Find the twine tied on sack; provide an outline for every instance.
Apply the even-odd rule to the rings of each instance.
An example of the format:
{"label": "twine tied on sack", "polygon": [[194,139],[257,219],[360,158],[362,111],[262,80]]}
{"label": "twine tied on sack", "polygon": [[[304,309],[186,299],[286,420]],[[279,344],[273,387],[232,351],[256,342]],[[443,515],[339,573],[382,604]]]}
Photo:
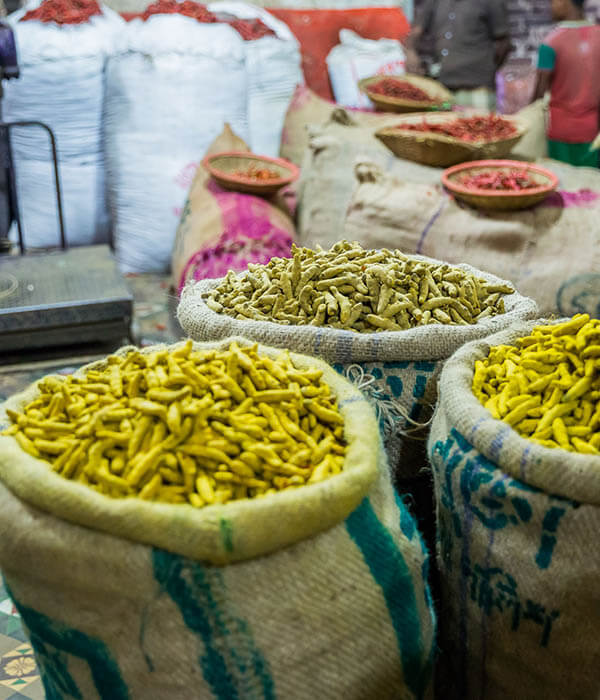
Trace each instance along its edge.
{"label": "twine tied on sack", "polygon": [[[433,416],[423,423],[413,420],[401,403],[388,398],[381,390],[372,386],[376,379],[373,375],[368,373],[359,364],[351,364],[344,372],[344,376],[369,398],[374,407],[378,421],[383,427],[383,437],[385,441],[395,432],[401,435],[410,436],[414,433],[427,428],[431,423]],[[414,427],[396,430],[396,424],[399,417],[405,420],[405,424],[410,424]],[[413,439],[427,439],[424,437],[416,437]],[[434,408],[428,404],[422,404],[427,406]]]}
{"label": "twine tied on sack", "polygon": [[346,110],[340,107],[336,107],[332,112],[329,119],[329,123],[336,123],[345,126],[358,126],[357,122],[354,120]]}

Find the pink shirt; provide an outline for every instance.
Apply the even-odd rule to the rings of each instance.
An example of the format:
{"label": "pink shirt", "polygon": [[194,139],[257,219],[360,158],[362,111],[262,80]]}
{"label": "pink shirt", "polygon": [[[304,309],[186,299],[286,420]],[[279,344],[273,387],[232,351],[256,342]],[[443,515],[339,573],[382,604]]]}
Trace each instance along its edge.
{"label": "pink shirt", "polygon": [[549,139],[570,143],[587,143],[593,141],[599,131],[600,87],[600,26],[584,23],[571,23],[562,24],[549,35],[540,49],[539,69],[552,70],[551,85]]}

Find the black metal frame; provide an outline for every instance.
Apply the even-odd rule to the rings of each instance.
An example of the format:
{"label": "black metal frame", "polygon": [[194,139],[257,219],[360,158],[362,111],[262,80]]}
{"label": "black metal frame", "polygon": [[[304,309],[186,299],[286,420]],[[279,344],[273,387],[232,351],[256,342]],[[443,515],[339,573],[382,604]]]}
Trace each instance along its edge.
{"label": "black metal frame", "polygon": [[25,253],[25,247],[16,186],[16,176],[10,140],[10,130],[15,127],[41,127],[48,133],[52,153],[58,216],[61,249],[66,250],[68,246],[65,231],[61,189],[55,136],[51,128],[42,122],[38,121],[25,121],[0,122],[0,134],[6,135],[7,153],[9,177],[8,187],[11,206],[17,225],[19,247],[21,255]]}

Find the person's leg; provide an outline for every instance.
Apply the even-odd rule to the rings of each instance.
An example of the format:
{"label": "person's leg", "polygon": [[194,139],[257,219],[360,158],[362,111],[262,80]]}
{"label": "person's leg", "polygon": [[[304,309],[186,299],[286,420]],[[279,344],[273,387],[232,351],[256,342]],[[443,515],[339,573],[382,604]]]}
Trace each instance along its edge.
{"label": "person's leg", "polygon": [[591,149],[591,143],[568,143],[552,140],[548,140],[548,149],[549,157],[575,166],[591,167],[595,168],[599,167],[598,151]]}
{"label": "person's leg", "polygon": [[570,163],[569,156],[569,151],[568,146],[570,145],[559,141],[548,139],[548,154],[549,158],[559,161],[564,162]]}
{"label": "person's leg", "polygon": [[574,144],[578,147],[577,152],[578,165],[586,167],[598,168],[600,164],[599,163],[598,150],[591,150],[592,143]]}

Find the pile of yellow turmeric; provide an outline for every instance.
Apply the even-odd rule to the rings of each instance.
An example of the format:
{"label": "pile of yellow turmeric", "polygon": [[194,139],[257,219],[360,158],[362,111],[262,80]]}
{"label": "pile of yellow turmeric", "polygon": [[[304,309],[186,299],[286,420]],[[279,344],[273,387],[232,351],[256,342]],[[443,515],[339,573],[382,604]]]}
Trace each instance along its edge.
{"label": "pile of yellow turmeric", "polygon": [[194,350],[190,341],[172,350],[162,349],[147,353],[132,351],[124,356],[109,356],[105,363],[87,371],[85,377],[47,378],[39,382],[40,395],[19,412],[7,411],[13,424],[3,433],[14,436],[21,448],[31,455],[48,461],[59,475],[91,487],[111,497],[137,496],[143,499],[175,503],[188,503],[197,507],[263,495],[316,482],[342,472],[345,453],[342,416],[320,369],[298,369],[286,351],[274,358],[259,352],[257,346],[241,347],[233,341],[225,350]]}
{"label": "pile of yellow turmeric", "polygon": [[530,335],[520,338],[515,346],[503,345],[492,347],[486,359],[476,361],[472,386],[474,394],[496,419],[500,419],[512,426],[522,436],[544,446],[600,456],[600,320],[592,319],[586,314],[579,314],[566,322],[535,327]]}

